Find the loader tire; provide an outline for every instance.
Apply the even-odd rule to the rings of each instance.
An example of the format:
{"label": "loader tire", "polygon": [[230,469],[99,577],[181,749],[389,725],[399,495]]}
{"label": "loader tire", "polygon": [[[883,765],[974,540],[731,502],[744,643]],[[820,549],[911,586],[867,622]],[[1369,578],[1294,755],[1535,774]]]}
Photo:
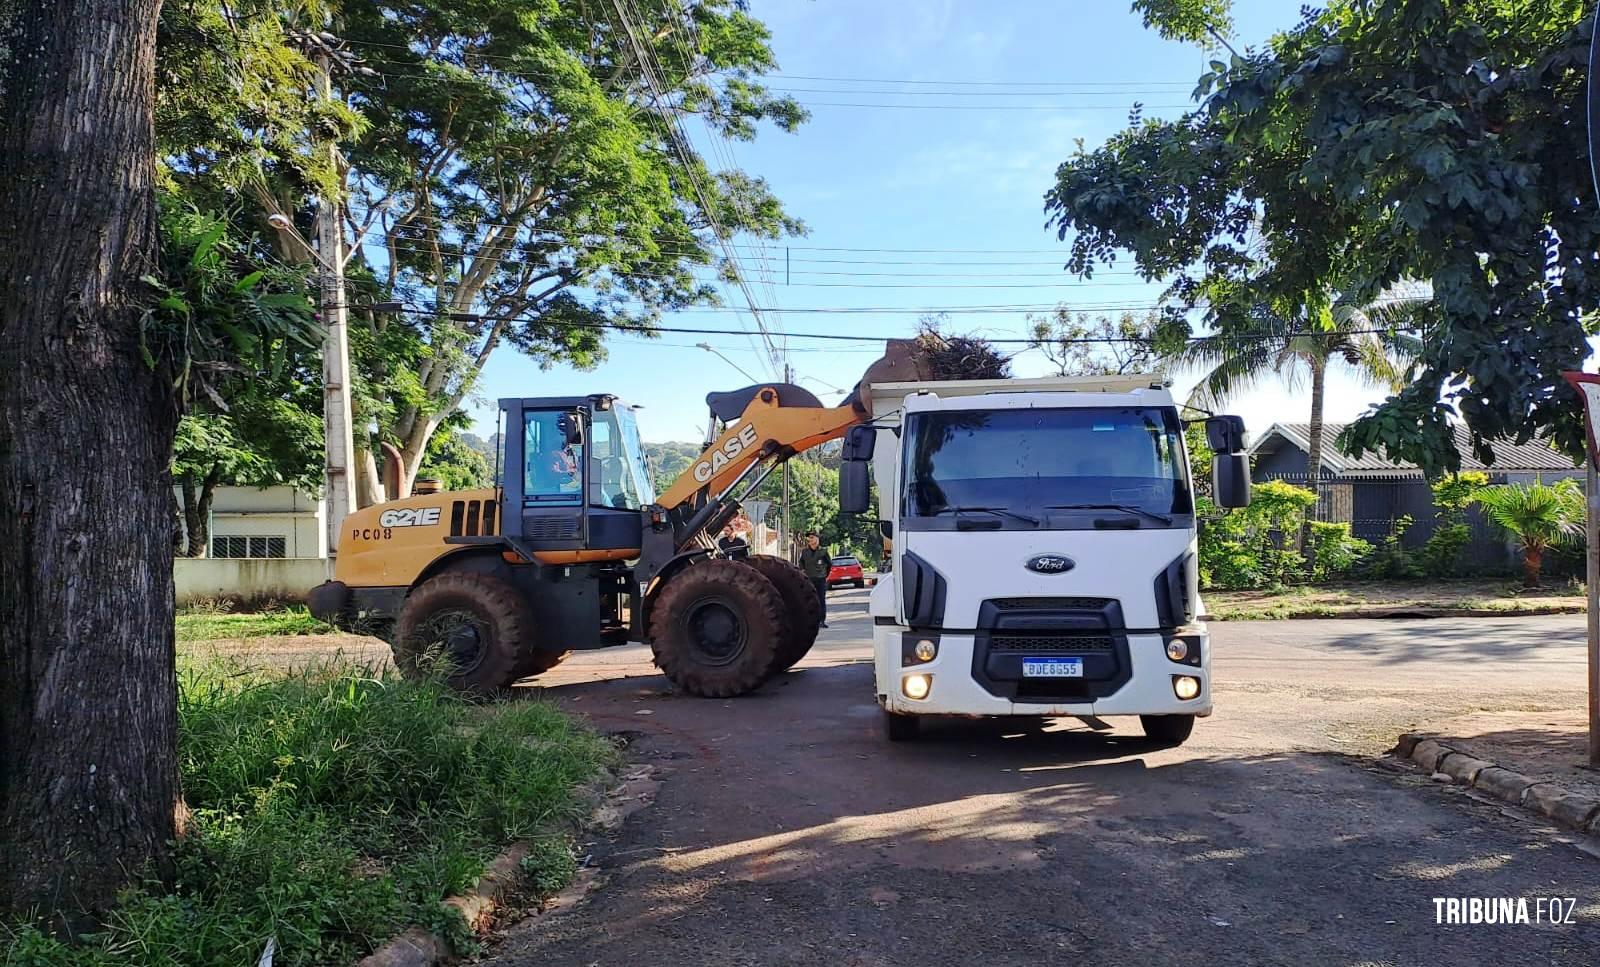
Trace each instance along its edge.
{"label": "loader tire", "polygon": [[699,562],[670,577],[653,604],[650,622],[652,650],[656,666],[681,690],[702,697],[732,697],[755,690],[769,677],[784,630],[784,600],[770,580],[748,563],[714,559]]}
{"label": "loader tire", "polygon": [[783,635],[780,640],[771,674],[776,675],[788,670],[809,652],[818,635],[822,618],[821,606],[811,582],[800,568],[779,557],[767,555],[752,555],[744,562],[759,571],[775,586],[783,600],[786,618]]}
{"label": "loader tire", "polygon": [[399,613],[392,648],[398,668],[408,677],[416,679],[437,675],[453,690],[480,696],[492,695],[506,688],[520,677],[519,666],[525,644],[532,640],[533,621],[530,608],[520,593],[503,581],[484,573],[445,573],[431,578],[408,595]]}

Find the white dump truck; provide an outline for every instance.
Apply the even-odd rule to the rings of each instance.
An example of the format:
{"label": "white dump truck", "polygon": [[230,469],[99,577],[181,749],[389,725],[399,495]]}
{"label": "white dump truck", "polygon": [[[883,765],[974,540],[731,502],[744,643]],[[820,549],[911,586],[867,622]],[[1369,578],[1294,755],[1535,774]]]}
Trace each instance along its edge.
{"label": "white dump truck", "polygon": [[[877,384],[870,387],[872,422],[852,429],[845,440],[840,492],[845,513],[868,511],[868,465],[879,487],[878,519],[892,547],[871,598],[877,694],[890,740],[910,739],[925,715],[1102,717],[1137,714],[1149,738],[1179,744],[1212,709],[1209,635],[1198,613],[1197,520],[1182,414],[1161,376],[1118,376]],[[1223,507],[1247,504],[1250,486],[1241,419],[1217,415],[1204,420],[1214,465],[1213,499]]]}

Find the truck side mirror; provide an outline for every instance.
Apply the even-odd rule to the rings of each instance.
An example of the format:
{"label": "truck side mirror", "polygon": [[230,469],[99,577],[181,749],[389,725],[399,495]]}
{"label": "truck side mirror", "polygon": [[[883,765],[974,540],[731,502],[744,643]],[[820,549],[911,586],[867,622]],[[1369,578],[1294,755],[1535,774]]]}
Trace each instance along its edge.
{"label": "truck side mirror", "polygon": [[841,464],[839,480],[839,505],[841,515],[861,515],[869,510],[870,486],[868,471],[868,463],[864,460],[847,460]]}
{"label": "truck side mirror", "polygon": [[1213,491],[1216,505],[1226,508],[1241,508],[1249,505],[1251,498],[1251,481],[1248,454],[1241,452],[1215,454],[1213,461]]}
{"label": "truck side mirror", "polygon": [[871,460],[874,454],[876,437],[876,428],[868,425],[854,426],[846,434],[841,455],[844,462],[863,462]]}
{"label": "truck side mirror", "polygon": [[858,515],[867,512],[870,502],[870,486],[868,472],[868,464],[874,453],[877,429],[869,425],[859,425],[851,428],[846,434],[842,448],[839,487],[840,513],[846,515]]}
{"label": "truck side mirror", "polygon": [[1218,415],[1205,420],[1205,429],[1209,447],[1215,454],[1230,454],[1245,450],[1245,426],[1242,417],[1227,415]]}

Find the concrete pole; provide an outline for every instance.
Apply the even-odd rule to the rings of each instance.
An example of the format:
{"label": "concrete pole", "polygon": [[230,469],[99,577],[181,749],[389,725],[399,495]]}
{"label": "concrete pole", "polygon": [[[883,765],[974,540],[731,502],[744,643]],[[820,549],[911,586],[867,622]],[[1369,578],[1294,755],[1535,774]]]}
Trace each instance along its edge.
{"label": "concrete pole", "polygon": [[1589,739],[1588,756],[1590,765],[1600,766],[1600,477],[1591,459],[1586,474],[1587,518],[1586,522],[1587,604],[1587,678]]}
{"label": "concrete pole", "polygon": [[[319,252],[321,321],[326,330],[323,350],[326,523],[329,562],[336,557],[342,523],[355,506],[353,467],[352,413],[349,389],[349,360],[344,272],[344,241],[339,219],[339,198],[326,195],[319,200],[317,232]],[[332,100],[330,57],[325,49],[317,54],[319,96],[324,100]],[[337,144],[330,140],[326,147],[333,170],[338,173],[340,163]]]}
{"label": "concrete pole", "polygon": [[[790,468],[787,460],[781,467],[781,522],[779,539],[782,556],[791,562],[795,560],[790,521]],[[784,379],[786,383],[792,382],[792,369],[786,361],[784,369]]]}

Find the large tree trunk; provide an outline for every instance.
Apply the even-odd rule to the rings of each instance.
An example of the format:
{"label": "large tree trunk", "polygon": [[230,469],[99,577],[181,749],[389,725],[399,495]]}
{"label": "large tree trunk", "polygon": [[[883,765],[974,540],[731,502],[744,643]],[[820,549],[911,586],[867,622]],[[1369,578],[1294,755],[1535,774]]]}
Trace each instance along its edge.
{"label": "large tree trunk", "polygon": [[9,242],[0,246],[0,554],[0,891],[0,907],[19,914],[36,907],[75,927],[112,904],[116,890],[142,871],[165,872],[177,792],[170,456],[178,416],[167,375],[144,366],[138,342],[144,274],[152,271],[157,250],[152,119],[155,35],[161,0],[12,0],[0,21],[0,46],[11,58],[0,65],[0,220]]}

